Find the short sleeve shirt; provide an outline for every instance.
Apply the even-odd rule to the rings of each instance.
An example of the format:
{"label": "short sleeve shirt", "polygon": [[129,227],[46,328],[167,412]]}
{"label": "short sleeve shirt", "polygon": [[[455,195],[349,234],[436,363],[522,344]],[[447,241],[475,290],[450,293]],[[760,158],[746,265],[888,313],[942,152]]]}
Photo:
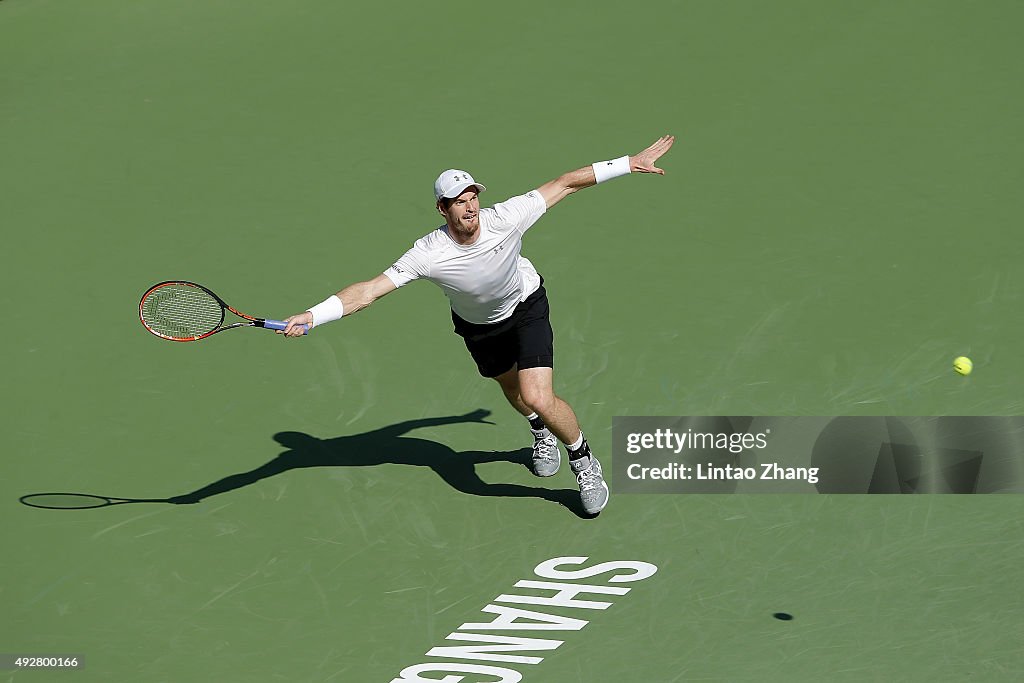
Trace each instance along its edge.
{"label": "short sleeve shirt", "polygon": [[480,230],[478,238],[472,245],[460,245],[451,238],[446,224],[420,239],[384,273],[398,288],[420,277],[439,285],[449,299],[452,310],[462,319],[475,324],[493,324],[508,318],[518,304],[539,288],[541,279],[532,263],[520,254],[523,235],[546,212],[546,202],[538,190],[533,191],[480,210]]}

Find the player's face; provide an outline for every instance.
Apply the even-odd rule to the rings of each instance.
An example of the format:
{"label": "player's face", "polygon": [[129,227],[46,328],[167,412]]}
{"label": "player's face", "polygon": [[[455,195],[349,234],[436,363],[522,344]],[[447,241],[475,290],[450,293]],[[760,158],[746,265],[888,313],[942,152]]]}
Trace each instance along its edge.
{"label": "player's face", "polygon": [[442,204],[438,205],[439,210],[445,217],[449,228],[463,237],[473,237],[479,229],[479,211],[480,207],[477,189],[473,187],[468,189],[450,202],[446,210]]}

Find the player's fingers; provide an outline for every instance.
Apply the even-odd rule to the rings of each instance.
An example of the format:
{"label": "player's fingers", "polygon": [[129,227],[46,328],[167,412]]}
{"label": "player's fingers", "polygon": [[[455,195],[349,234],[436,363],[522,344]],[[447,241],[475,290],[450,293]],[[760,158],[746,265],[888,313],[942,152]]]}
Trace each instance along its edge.
{"label": "player's fingers", "polygon": [[645,151],[649,152],[653,152],[664,149],[667,143],[668,136],[662,136],[648,147]]}
{"label": "player's fingers", "polygon": [[674,142],[674,136],[666,135],[659,139],[651,148],[658,156],[660,156],[669,150],[672,146]]}
{"label": "player's fingers", "polygon": [[652,161],[657,159],[670,149],[674,141],[674,136],[668,135],[661,137],[651,145],[636,156],[646,161],[648,160]]}
{"label": "player's fingers", "polygon": [[287,336],[297,336],[303,332],[302,324],[304,319],[304,315],[301,314],[295,315],[285,318],[286,326],[283,333]]}
{"label": "player's fingers", "polygon": [[671,147],[673,143],[673,140],[668,138],[664,138],[656,144],[654,151],[659,157],[668,151]]}
{"label": "player's fingers", "polygon": [[653,163],[645,163],[637,166],[637,171],[644,173],[651,173],[656,174],[663,175],[665,174],[664,170],[660,168],[653,165]]}

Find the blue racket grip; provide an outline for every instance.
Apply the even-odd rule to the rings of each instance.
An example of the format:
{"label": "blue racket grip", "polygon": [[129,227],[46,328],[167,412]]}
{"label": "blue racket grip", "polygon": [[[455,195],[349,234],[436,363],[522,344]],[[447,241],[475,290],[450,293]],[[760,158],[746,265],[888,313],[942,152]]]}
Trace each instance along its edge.
{"label": "blue racket grip", "polygon": [[[287,326],[287,322],[283,321],[273,320],[267,320],[263,321],[263,327],[274,330],[284,330]],[[304,324],[300,326],[303,328],[303,334],[308,334],[309,329],[308,325]]]}

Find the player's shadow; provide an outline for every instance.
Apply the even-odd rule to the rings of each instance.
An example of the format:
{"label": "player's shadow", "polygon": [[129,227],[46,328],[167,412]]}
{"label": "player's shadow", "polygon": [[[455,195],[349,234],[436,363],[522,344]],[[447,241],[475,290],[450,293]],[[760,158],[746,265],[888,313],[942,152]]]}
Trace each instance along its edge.
{"label": "player's shadow", "polygon": [[457,491],[476,496],[522,497],[537,498],[560,504],[582,518],[591,518],[582,508],[578,491],[569,489],[555,490],[508,483],[486,483],[476,473],[476,464],[508,462],[528,467],[531,449],[525,448],[514,451],[473,451],[457,452],[442,444],[425,439],[405,436],[408,432],[418,428],[461,423],[490,423],[483,419],[491,412],[481,409],[464,415],[410,420],[365,433],[326,439],[321,439],[299,432],[280,432],[272,438],[288,449],[269,462],[251,471],[230,475],[189,493],[170,498],[168,502],[179,504],[197,503],[207,498],[240,488],[294,469],[317,467],[363,467],[393,464],[428,467]]}

